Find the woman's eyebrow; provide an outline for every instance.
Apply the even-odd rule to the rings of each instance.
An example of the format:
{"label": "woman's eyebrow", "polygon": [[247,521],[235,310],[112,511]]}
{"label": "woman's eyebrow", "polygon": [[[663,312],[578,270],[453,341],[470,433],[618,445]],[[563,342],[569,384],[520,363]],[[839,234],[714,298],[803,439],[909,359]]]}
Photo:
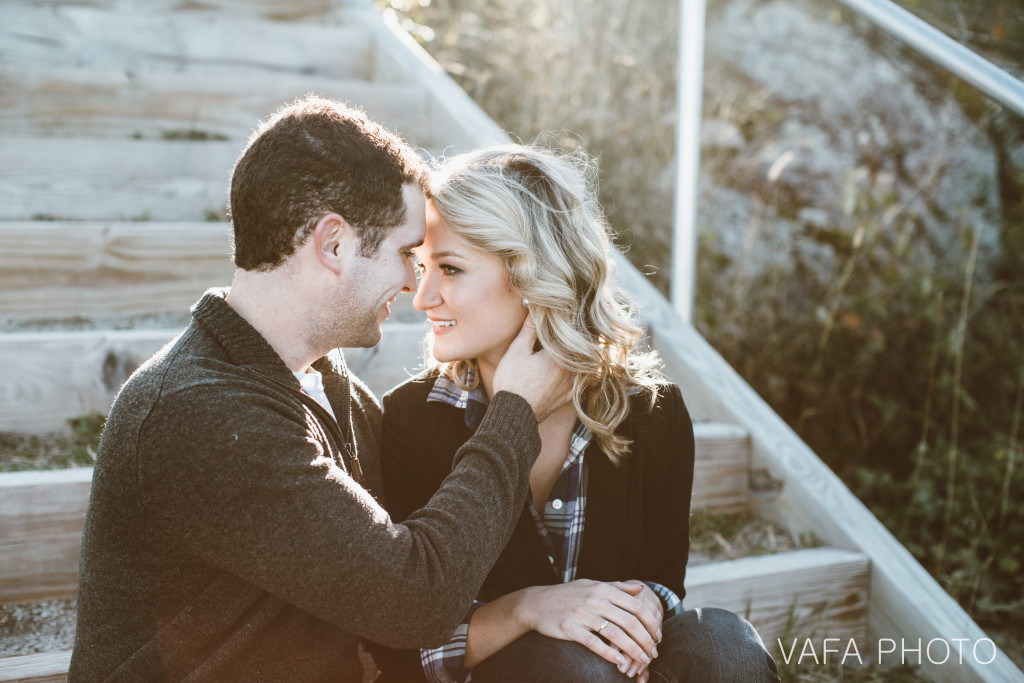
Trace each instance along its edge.
{"label": "woman's eyebrow", "polygon": [[436,260],[444,258],[465,258],[457,252],[448,250],[444,250],[442,251],[432,252],[430,256],[432,259]]}

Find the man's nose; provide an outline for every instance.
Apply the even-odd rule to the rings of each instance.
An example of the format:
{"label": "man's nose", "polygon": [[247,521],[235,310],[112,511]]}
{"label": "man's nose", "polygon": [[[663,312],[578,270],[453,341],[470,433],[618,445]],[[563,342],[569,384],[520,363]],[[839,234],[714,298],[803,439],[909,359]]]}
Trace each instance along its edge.
{"label": "man's nose", "polygon": [[405,278],[401,291],[406,293],[415,291],[417,287],[416,267],[414,263],[406,263]]}

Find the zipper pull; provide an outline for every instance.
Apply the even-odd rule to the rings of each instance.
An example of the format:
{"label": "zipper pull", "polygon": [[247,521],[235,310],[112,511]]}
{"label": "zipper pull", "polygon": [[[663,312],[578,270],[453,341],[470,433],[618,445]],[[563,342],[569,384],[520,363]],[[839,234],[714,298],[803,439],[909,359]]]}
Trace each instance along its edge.
{"label": "zipper pull", "polygon": [[357,482],[362,483],[363,479],[363,471],[358,456],[351,453],[346,444],[346,450],[348,457],[347,465],[350,469],[350,473]]}

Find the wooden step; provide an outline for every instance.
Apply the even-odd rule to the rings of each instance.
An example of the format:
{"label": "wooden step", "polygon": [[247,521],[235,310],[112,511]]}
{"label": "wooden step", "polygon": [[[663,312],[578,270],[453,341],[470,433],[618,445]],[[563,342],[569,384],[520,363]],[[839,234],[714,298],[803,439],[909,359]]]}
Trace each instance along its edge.
{"label": "wooden step", "polygon": [[[0,146],[0,221],[53,220],[174,221],[224,220],[228,197],[230,173],[244,145],[239,141],[203,141],[128,139],[20,137],[2,139]],[[438,154],[438,149],[417,149],[425,159]]]}
{"label": "wooden step", "polygon": [[[146,317],[175,315],[181,317],[208,287],[230,284],[234,267],[231,258],[231,225],[223,222],[152,222],[18,221],[0,223],[0,324],[24,328],[36,322],[86,319],[101,323],[92,327],[128,328],[137,323],[125,316]],[[393,322],[420,321],[424,316],[412,308],[412,296],[401,294],[391,308]]]}
{"label": "wooden step", "polygon": [[230,259],[230,225],[222,222],[167,222],[96,223],[59,221],[37,222],[0,223],[0,319],[20,322],[79,318],[106,319],[116,316],[186,315],[189,306],[209,287],[230,284],[234,266]]}
{"label": "wooden step", "polygon": [[0,683],[65,683],[68,678],[71,656],[71,650],[41,653],[0,658]]}
{"label": "wooden step", "polygon": [[92,468],[73,468],[62,470],[17,472],[0,474],[0,603],[37,601],[75,596],[77,588],[77,569],[83,523],[92,477]]}
{"label": "wooden step", "polygon": [[[806,639],[811,639],[817,652],[822,652],[824,638],[836,639],[831,648],[840,648],[838,657],[848,648],[850,640],[857,643],[857,653],[866,653],[868,588],[870,568],[867,558],[859,553],[831,548],[816,548],[760,557],[747,558],[692,567],[688,570],[686,606],[690,608],[703,607],[720,607],[744,616],[753,623],[768,648],[775,651],[800,651]],[[70,661],[70,651],[0,658],[0,681],[64,681]]]}
{"label": "wooden step", "polygon": [[144,14],[163,14],[178,10],[185,6],[194,11],[221,12],[226,11],[234,15],[252,16],[284,21],[308,18],[322,18],[336,15],[340,5],[345,5],[344,1],[340,3],[336,0],[290,0],[286,3],[276,0],[202,0],[195,2],[183,2],[183,0],[147,0],[144,4],[133,0],[60,0],[4,0],[8,3],[35,6],[54,7],[87,5],[91,7],[111,11],[124,11],[129,10]]}
{"label": "wooden step", "polygon": [[230,172],[241,150],[239,142],[84,139],[67,139],[29,137],[4,139],[0,147],[0,220],[70,219],[87,220],[201,220],[224,217]]}
{"label": "wooden step", "polygon": [[708,508],[721,513],[737,513],[747,511],[749,503],[750,441],[748,431],[735,425],[712,422],[694,422],[695,450],[694,481],[691,500],[691,511],[697,511]]}
{"label": "wooden step", "polygon": [[[0,393],[0,431],[23,433],[42,433],[66,430],[68,419],[97,412],[105,414],[118,390],[134,369],[180,332],[182,328],[169,329],[99,330],[22,332],[0,334],[0,376],[5,377]],[[422,323],[385,323],[382,342],[372,349],[348,349],[346,355],[349,365],[378,395],[415,373],[420,365],[420,344],[425,331]]]}
{"label": "wooden step", "polygon": [[185,136],[235,140],[239,151],[256,125],[287,102],[312,92],[364,109],[371,118],[406,138],[410,144],[428,146],[429,104],[424,87],[413,84],[381,84],[296,74],[271,73],[254,69],[238,69],[220,74],[84,69],[0,64],[0,91],[7,95],[0,100],[0,135],[16,137],[37,136],[73,136],[162,139]]}
{"label": "wooden step", "polygon": [[802,647],[805,637],[819,642],[824,637],[839,638],[844,645],[851,639],[857,640],[860,651],[864,652],[867,625],[870,573],[870,561],[861,553],[833,548],[814,548],[706,564],[687,568],[685,607],[719,607],[744,616],[754,625],[770,650],[777,646],[776,639],[783,639],[789,649],[789,639],[798,638]]}
{"label": "wooden step", "polygon": [[119,11],[83,6],[38,7],[21,3],[0,2],[0,62],[15,65],[46,66],[71,66],[113,70],[185,70],[215,71],[243,66],[273,71],[324,75],[346,79],[369,80],[375,54],[371,35],[360,27],[329,21],[287,22],[222,12],[180,10],[160,13],[140,12],[132,8]]}
{"label": "wooden step", "polygon": [[[80,538],[92,474],[92,468],[74,468],[63,470],[35,471],[0,474],[0,603],[25,602],[74,596],[76,588]],[[745,432],[726,425],[698,423],[695,427],[698,466],[695,471],[692,511],[708,507],[724,512],[735,510],[736,501],[745,496],[746,480],[738,477],[731,480],[734,485],[742,488],[725,496],[722,492],[721,462],[744,463],[749,456],[749,445]],[[695,586],[713,585],[714,576],[701,569],[696,575],[704,577]],[[387,381],[395,383],[405,371],[396,365]],[[716,491],[719,498],[701,491]],[[718,507],[718,499],[726,501],[724,506]]]}

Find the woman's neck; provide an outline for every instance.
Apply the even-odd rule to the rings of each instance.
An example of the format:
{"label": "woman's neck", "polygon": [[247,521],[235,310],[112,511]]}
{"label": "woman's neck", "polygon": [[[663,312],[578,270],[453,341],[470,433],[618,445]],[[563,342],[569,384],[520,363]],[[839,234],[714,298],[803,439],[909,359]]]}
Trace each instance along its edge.
{"label": "woman's neck", "polygon": [[497,363],[483,358],[477,358],[476,363],[480,381],[489,399],[493,398],[493,379]]}

